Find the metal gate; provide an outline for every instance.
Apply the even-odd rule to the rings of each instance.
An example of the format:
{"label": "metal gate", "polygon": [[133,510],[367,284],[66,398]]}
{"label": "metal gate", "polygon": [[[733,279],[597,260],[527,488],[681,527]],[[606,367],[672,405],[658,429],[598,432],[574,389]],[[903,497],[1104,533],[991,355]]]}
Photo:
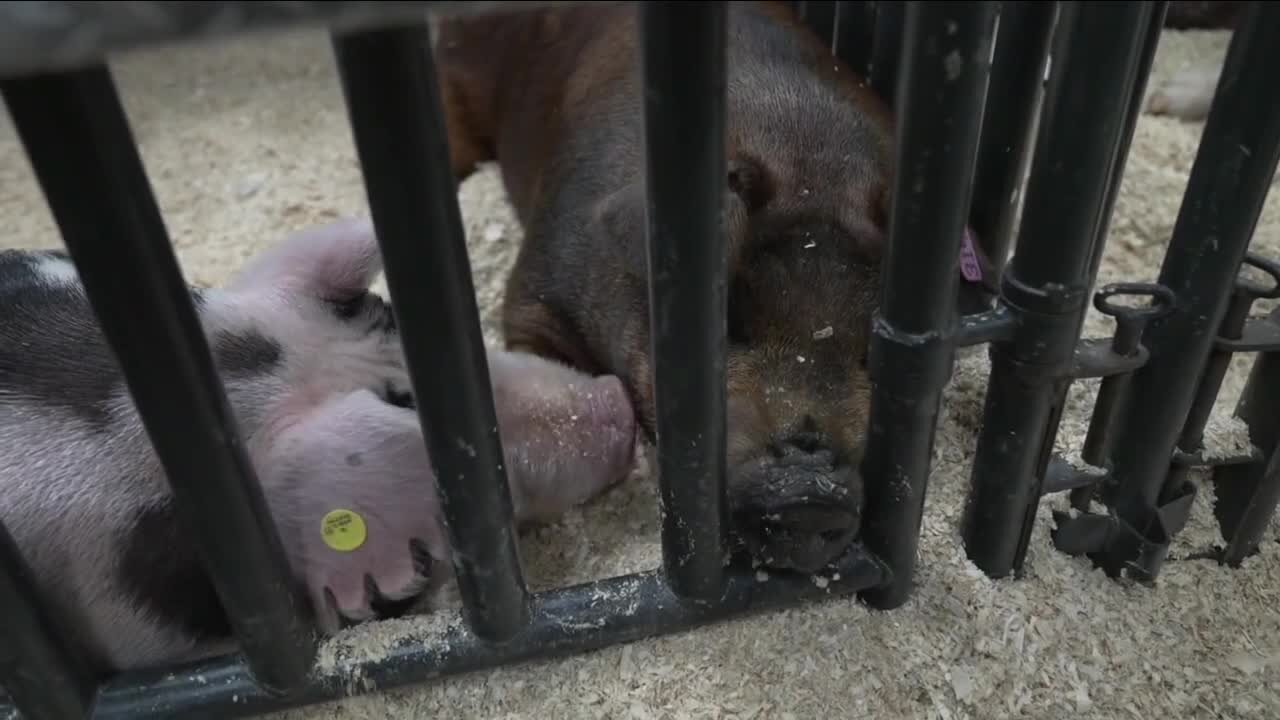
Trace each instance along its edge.
{"label": "metal gate", "polygon": [[[423,12],[487,12],[508,2],[144,3],[8,3],[0,11],[0,91],[171,483],[183,521],[196,537],[244,654],[154,671],[123,673],[98,684],[80,664],[73,639],[51,621],[13,539],[0,527],[0,679],[7,691],[0,717],[19,708],[26,718],[242,717],[349,694],[353,673],[379,690],[538,657],[581,652],[819,597],[852,593],[888,611],[909,597],[940,400],[957,347],[988,344],[992,366],[962,535],[970,558],[991,577],[1017,574],[1023,564],[1036,505],[1046,492],[1070,492],[1078,512],[1057,514],[1053,542],[1063,552],[1087,556],[1114,576],[1153,580],[1196,495],[1187,471],[1212,465],[1228,565],[1252,553],[1280,498],[1280,420],[1280,315],[1249,317],[1254,299],[1280,297],[1280,266],[1247,250],[1280,155],[1280,102],[1274,101],[1274,68],[1280,67],[1280,6],[1254,1],[1233,39],[1158,282],[1092,288],[1167,2],[798,2],[806,20],[897,109],[897,167],[885,283],[870,353],[874,390],[863,472],[869,493],[864,532],[829,585],[722,564],[724,408],[721,323],[724,239],[717,234],[723,167],[725,3],[640,2],[651,225],[673,229],[649,238],[654,304],[679,304],[684,312],[653,315],[664,566],[650,571],[536,593],[527,588],[517,553],[490,391],[480,358],[482,340]],[[451,417],[448,442],[437,424],[427,437],[453,545],[465,619],[442,644],[408,643],[377,660],[316,675],[317,642],[299,610],[303,599],[281,589],[287,563],[234,424],[108,67],[111,51],[306,24],[328,27],[414,387],[443,388],[419,399],[422,417]],[[1258,354],[1237,413],[1249,424],[1253,451],[1244,457],[1202,458],[1201,435],[1229,361],[1235,352]],[[1082,378],[1102,378],[1083,458],[1098,471],[1081,472],[1051,452],[1067,387]],[[1013,252],[994,294],[961,290],[956,275],[962,230],[971,221],[991,259]],[[1116,320],[1114,337],[1079,338],[1088,303]],[[1242,264],[1260,269],[1275,282],[1265,287],[1238,278]],[[991,58],[991,64],[944,62],[951,55]],[[704,144],[691,157],[678,141],[692,135]],[[1020,187],[1024,202],[1019,223],[1011,198]],[[1146,307],[1122,304],[1126,296],[1148,299]]]}

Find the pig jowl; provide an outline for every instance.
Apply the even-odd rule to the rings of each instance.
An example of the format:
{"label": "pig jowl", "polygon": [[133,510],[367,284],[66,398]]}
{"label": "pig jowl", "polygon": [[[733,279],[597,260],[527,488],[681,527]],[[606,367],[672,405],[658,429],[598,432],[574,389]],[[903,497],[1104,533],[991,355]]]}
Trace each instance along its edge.
{"label": "pig jowl", "polygon": [[[293,572],[322,631],[404,610],[415,597],[451,578],[451,558],[426,443],[413,401],[392,308],[368,289],[382,266],[370,222],[353,219],[297,233],[254,258],[222,288],[191,290],[231,407]],[[166,478],[69,260],[59,251],[5,251],[0,260],[0,519],[14,536],[57,620],[71,625],[92,665],[107,672],[205,656],[234,649],[229,621],[176,511]],[[491,349],[489,367],[517,523],[540,522],[590,498],[628,473],[634,452],[635,414],[618,378],[585,375],[543,358]]]}

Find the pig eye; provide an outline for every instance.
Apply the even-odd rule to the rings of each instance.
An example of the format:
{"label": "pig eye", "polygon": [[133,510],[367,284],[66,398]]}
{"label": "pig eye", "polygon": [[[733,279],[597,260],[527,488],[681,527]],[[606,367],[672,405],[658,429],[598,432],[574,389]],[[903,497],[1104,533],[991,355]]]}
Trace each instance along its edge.
{"label": "pig eye", "polygon": [[338,318],[345,321],[353,319],[362,313],[369,297],[369,293],[367,291],[352,298],[339,301],[329,301],[332,308]]}

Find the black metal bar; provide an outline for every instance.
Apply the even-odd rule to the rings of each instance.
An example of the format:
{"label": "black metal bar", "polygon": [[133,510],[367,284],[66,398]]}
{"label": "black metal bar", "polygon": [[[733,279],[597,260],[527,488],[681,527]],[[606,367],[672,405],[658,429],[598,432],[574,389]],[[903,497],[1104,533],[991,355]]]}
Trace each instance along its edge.
{"label": "black metal bar", "polygon": [[663,563],[674,592],[681,597],[712,602],[723,592],[727,521],[725,468],[726,440],[727,270],[721,211],[726,165],[724,146],[726,85],[726,5],[722,3],[647,2],[640,5],[646,158],[647,228],[652,363],[654,376]]}
{"label": "black metal bar", "polygon": [[[1214,346],[1210,351],[1202,375],[1198,378],[1197,387],[1176,445],[1175,449],[1184,453],[1195,453],[1203,450],[1203,435],[1230,365],[1233,353]],[[1235,340],[1241,337],[1251,307],[1255,298],[1244,288],[1238,286],[1228,302],[1226,312],[1216,334],[1219,338]],[[1171,462],[1164,483],[1165,487],[1177,487],[1185,484],[1192,467],[1186,464]]]}
{"label": "black metal bar", "polygon": [[[1280,418],[1275,410],[1280,401],[1280,352],[1258,354],[1236,407],[1235,415],[1247,424],[1251,444],[1261,452],[1263,462],[1229,465],[1216,468],[1211,477],[1215,492],[1214,512],[1226,544],[1220,555],[1221,561],[1229,566],[1236,567],[1257,550],[1263,532],[1269,524],[1280,499]],[[1280,321],[1280,307],[1270,314],[1271,322]]]}
{"label": "black metal bar", "polygon": [[41,598],[38,582],[8,530],[0,524],[0,618],[0,683],[26,720],[76,720],[87,717],[91,711],[96,689],[96,680],[70,640],[71,627],[58,625],[48,603]]}
{"label": "black metal bar", "polygon": [[1143,339],[1152,354],[1147,364],[1133,375],[1128,399],[1118,421],[1112,456],[1115,482],[1107,502],[1138,542],[1114,542],[1096,559],[1109,573],[1126,573],[1138,579],[1150,578],[1148,570],[1131,562],[1139,555],[1164,554],[1171,538],[1159,511],[1168,501],[1165,480],[1179,435],[1194,400],[1198,376],[1202,374],[1227,308],[1233,286],[1280,159],[1280,104],[1256,102],[1274,91],[1274,68],[1280,65],[1280,5],[1252,2],[1234,34],[1158,281],[1178,294],[1178,305],[1169,316],[1150,325]]}
{"label": "black metal bar", "polygon": [[[1002,272],[1013,240],[1015,220],[1023,182],[1029,162],[1035,120],[1043,93],[1043,79],[1058,2],[1002,2],[1001,6],[987,104],[985,110],[970,220],[978,245],[991,264],[994,277]],[[959,305],[960,312],[967,315],[990,310],[996,289],[970,283],[961,287]]]}
{"label": "black metal bar", "polygon": [[903,50],[904,18],[907,3],[902,0],[877,0],[875,8],[875,31],[868,80],[873,91],[892,108],[895,104],[899,81],[899,66],[904,57]]}
{"label": "black metal bar", "polygon": [[118,358],[127,386],[172,489],[184,530],[196,540],[198,552],[256,675],[265,686],[284,691],[303,682],[315,654],[315,637],[306,617],[306,601],[294,581],[254,468],[249,460],[187,286],[183,278],[110,72],[104,66],[70,73],[3,80],[0,90],[105,337]]}
{"label": "black metal bar", "polygon": [[[1145,97],[1151,69],[1163,30],[1169,7],[1168,1],[1152,2],[1152,12],[1145,31],[1143,55],[1135,69],[1125,129],[1115,149],[1107,196],[1094,239],[1100,246],[1093,252],[1089,277],[1096,277],[1103,257],[1114,205],[1121,189],[1132,139]],[[1096,467],[1110,468],[1109,456],[1115,422],[1121,404],[1125,401],[1132,372],[1107,376],[1099,386],[1082,453],[1082,460]],[[1132,355],[1141,351],[1140,338],[1150,315],[1116,309],[1114,314],[1118,324],[1113,348],[1120,355]],[[1096,484],[1074,488],[1069,497],[1074,508],[1087,511],[1096,491]]]}
{"label": "black metal bar", "polygon": [[[1107,468],[1112,428],[1120,403],[1124,401],[1133,370],[1150,357],[1140,342],[1146,323],[1171,311],[1177,300],[1168,288],[1150,284],[1124,283],[1109,285],[1094,295],[1094,305],[1101,313],[1115,317],[1116,328],[1109,351],[1114,358],[1140,360],[1134,368],[1106,375],[1103,379],[1096,394],[1093,411],[1081,454],[1083,461],[1097,468]],[[1088,509],[1096,482],[1081,485],[1075,488],[1071,497],[1072,505],[1083,510]],[[1154,302],[1146,308],[1127,306],[1109,302],[1111,296],[1150,296]]]}
{"label": "black metal bar", "polygon": [[772,576],[762,581],[754,570],[740,568],[729,575],[723,603],[713,607],[687,603],[671,592],[661,571],[631,574],[534,594],[531,621],[522,633],[503,645],[483,642],[457,623],[438,637],[412,639],[379,658],[345,660],[301,691],[286,697],[272,697],[257,689],[234,658],[224,658],[180,668],[125,674],[112,679],[100,693],[95,720],[167,718],[229,720],[322,702],[375,688],[379,691],[531,660],[564,657],[650,637],[670,635],[721,621],[826,598],[838,597],[881,583],[888,571],[881,563],[855,546],[826,587],[816,587],[811,576],[792,574]]}
{"label": "black metal bar", "polygon": [[832,46],[837,12],[836,7],[837,3],[833,0],[807,0],[798,3],[797,14],[823,41],[828,47]]}
{"label": "black metal bar", "polygon": [[1017,247],[1002,282],[1001,299],[1020,319],[1012,341],[991,344],[992,365],[983,426],[977,445],[962,533],[969,557],[989,576],[1001,577],[1020,567],[1039,498],[1060,395],[1065,390],[1092,281],[1092,256],[1103,244],[1095,241],[1113,164],[1114,148],[1123,137],[1135,67],[1141,62],[1144,30],[1152,8],[1146,3],[1081,2],[1062,4],[1054,37],[1053,59],[1029,181]]}
{"label": "black metal bar", "polygon": [[991,2],[919,2],[907,6],[902,64],[904,72],[897,118],[895,166],[900,169],[894,184],[883,291],[870,348],[869,366],[873,384],[870,423],[862,471],[868,494],[862,541],[895,573],[891,582],[864,594],[872,606],[894,608],[909,598],[941,393],[950,373],[958,325],[955,304],[960,239],[966,224],[989,68],[990,51],[996,6]]}
{"label": "black metal bar", "polygon": [[173,44],[188,45],[262,32],[318,27],[334,30],[353,31],[407,22],[420,22],[428,12],[439,15],[479,14],[508,9],[578,4],[571,0],[538,0],[504,1],[470,0],[458,2],[396,1],[259,2],[255,0],[232,2],[120,2],[94,0],[73,2],[0,2],[0,77],[70,70],[103,63],[113,54],[150,49]]}
{"label": "black metal bar", "polygon": [[[1165,0],[1147,1],[1152,10],[1143,38],[1143,52],[1138,64],[1133,70],[1134,76],[1129,97],[1129,104],[1124,132],[1114,149],[1113,165],[1103,212],[1099,219],[1099,229],[1095,235],[1095,242],[1105,243],[1109,228],[1115,202],[1119,195],[1131,144],[1138,120],[1141,115],[1150,73],[1164,28],[1164,20],[1167,15],[1169,3]],[[1091,276],[1096,276],[1104,253],[1099,251],[1093,253],[1093,260],[1090,271]]]}
{"label": "black metal bar", "polygon": [[[1175,460],[1171,464],[1165,487],[1183,486],[1192,467],[1190,463],[1176,462],[1178,455],[1186,456],[1200,453],[1203,449],[1203,433],[1215,405],[1234,353],[1233,344],[1243,340],[1250,319],[1248,314],[1257,299],[1275,299],[1280,297],[1280,264],[1248,252],[1243,263],[1260,270],[1269,276],[1270,286],[1264,287],[1242,277],[1237,281],[1205,366],[1175,450]],[[1255,363],[1254,374],[1258,363],[1266,363],[1266,355]],[[1276,327],[1268,320],[1264,325]]]}
{"label": "black metal bar", "polygon": [[1016,318],[1005,306],[998,306],[990,310],[980,313],[963,315],[957,328],[956,343],[960,347],[1011,339],[1016,323]]}
{"label": "black metal bar", "polygon": [[868,79],[875,34],[875,2],[855,2],[842,0],[836,3],[836,22],[834,44],[834,52],[846,66],[861,77],[864,81]]}
{"label": "black metal bar", "polygon": [[436,479],[436,485],[452,549],[452,562],[469,625],[479,637],[497,641],[512,636],[528,621],[529,597],[518,552],[512,501],[507,479],[461,215],[449,161],[449,149],[428,29],[420,25],[334,36],[334,51],[373,220],[386,269],[385,277]]}

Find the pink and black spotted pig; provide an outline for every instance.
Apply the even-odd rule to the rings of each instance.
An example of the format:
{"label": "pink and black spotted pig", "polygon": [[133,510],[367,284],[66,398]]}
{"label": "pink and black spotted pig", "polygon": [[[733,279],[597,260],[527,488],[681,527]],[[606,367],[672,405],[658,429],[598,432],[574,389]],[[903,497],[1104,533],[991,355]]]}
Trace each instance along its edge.
{"label": "pink and black spotted pig", "polygon": [[[297,233],[253,260],[226,287],[191,291],[251,460],[258,473],[297,581],[304,587],[321,630],[332,633],[345,623],[367,620],[450,579],[451,565],[424,438],[412,400],[392,308],[368,289],[382,265],[369,222],[354,219]],[[72,624],[96,668],[108,671],[188,659],[233,649],[227,618],[174,509],[168,485],[122,379],[114,356],[99,331],[71,262],[59,251],[0,251],[0,519],[13,534],[59,619]],[[490,350],[489,367],[518,522],[543,521],[594,496],[628,473],[634,454],[634,413],[617,377],[590,377],[534,356]],[[363,522],[363,544],[335,549],[323,540],[324,517],[335,509],[353,510]]]}

